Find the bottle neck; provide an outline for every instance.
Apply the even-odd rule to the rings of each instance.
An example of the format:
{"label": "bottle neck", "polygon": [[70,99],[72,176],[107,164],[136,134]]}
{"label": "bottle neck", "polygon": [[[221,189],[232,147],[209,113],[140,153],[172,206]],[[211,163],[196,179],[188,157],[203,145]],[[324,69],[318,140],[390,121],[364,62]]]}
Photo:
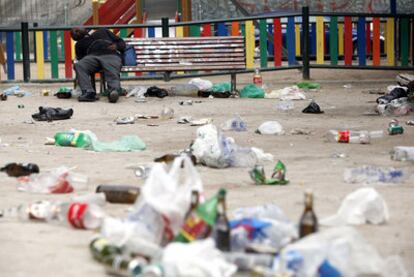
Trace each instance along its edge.
{"label": "bottle neck", "polygon": [[218,213],[224,215],[226,215],[226,206],[225,197],[221,197],[219,198],[218,209]]}
{"label": "bottle neck", "polygon": [[313,195],[310,193],[306,193],[305,196],[305,211],[313,211]]}

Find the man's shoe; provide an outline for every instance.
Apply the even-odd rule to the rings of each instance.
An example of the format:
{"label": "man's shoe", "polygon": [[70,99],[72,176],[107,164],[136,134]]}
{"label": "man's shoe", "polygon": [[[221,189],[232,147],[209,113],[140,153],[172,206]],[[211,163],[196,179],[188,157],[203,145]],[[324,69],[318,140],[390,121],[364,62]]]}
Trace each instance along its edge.
{"label": "man's shoe", "polygon": [[92,102],[96,101],[96,93],[94,92],[86,92],[82,91],[82,94],[78,97],[78,101],[81,102]]}
{"label": "man's shoe", "polygon": [[117,90],[113,90],[109,93],[108,98],[109,102],[111,103],[115,103],[117,102],[119,98],[119,94]]}

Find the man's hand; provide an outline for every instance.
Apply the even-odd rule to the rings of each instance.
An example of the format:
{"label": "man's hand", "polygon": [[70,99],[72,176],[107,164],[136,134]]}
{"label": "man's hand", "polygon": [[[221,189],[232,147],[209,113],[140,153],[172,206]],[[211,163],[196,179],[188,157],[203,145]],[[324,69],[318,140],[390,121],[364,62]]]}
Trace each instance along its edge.
{"label": "man's hand", "polygon": [[111,50],[116,51],[117,49],[117,45],[116,44],[112,44],[108,46],[108,49]]}

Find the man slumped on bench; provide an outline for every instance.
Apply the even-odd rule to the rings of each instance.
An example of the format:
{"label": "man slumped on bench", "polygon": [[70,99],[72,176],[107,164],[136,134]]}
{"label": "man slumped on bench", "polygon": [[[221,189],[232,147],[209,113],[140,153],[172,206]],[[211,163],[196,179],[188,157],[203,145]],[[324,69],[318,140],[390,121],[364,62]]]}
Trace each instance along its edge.
{"label": "man slumped on bench", "polygon": [[125,42],[107,29],[99,29],[90,35],[85,29],[79,28],[73,28],[71,31],[71,37],[76,43],[75,49],[77,61],[74,65],[77,80],[82,92],[78,99],[81,102],[92,102],[96,100],[97,96],[91,81],[91,75],[96,73],[102,70],[103,71],[108,88],[107,94],[110,102],[117,102],[121,92],[120,81],[120,73],[122,65],[122,54],[126,47]]}

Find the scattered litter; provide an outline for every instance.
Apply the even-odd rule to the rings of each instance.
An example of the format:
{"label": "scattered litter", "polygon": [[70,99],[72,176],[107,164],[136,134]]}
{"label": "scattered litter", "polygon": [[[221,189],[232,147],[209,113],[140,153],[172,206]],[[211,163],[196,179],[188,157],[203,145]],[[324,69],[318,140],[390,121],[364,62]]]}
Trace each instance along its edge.
{"label": "scattered litter", "polygon": [[7,101],[7,97],[8,97],[6,94],[2,93],[0,93],[0,101]]}
{"label": "scattered litter", "polygon": [[353,86],[350,84],[346,84],[342,86],[346,89],[351,89]]}
{"label": "scattered litter", "polygon": [[182,124],[189,124],[191,122],[193,118],[190,116],[184,116],[180,117],[177,121],[177,123]]}
{"label": "scattered litter", "polygon": [[273,90],[269,93],[265,94],[265,98],[276,98],[284,101],[287,100],[302,100],[306,99],[306,97],[303,90],[301,89],[297,86],[292,86],[290,87],[286,87],[282,89],[274,90]]}
{"label": "scattered litter", "polygon": [[284,133],[283,127],[282,126],[279,122],[275,121],[266,121],[260,125],[256,131],[256,133],[266,135],[283,135]]}
{"label": "scattered litter", "polygon": [[168,107],[164,107],[161,112],[160,114],[160,118],[164,120],[172,119],[174,116],[174,111],[173,109]]}
{"label": "scattered litter", "polygon": [[179,84],[175,86],[170,88],[169,92],[170,96],[174,96],[193,97],[198,97],[199,92],[199,88],[195,85],[191,84]]}
{"label": "scattered litter", "polygon": [[407,92],[407,88],[403,87],[395,87],[387,94],[383,96],[378,97],[375,101],[379,104],[387,104],[391,102],[392,100],[404,97],[407,97],[408,93]]}
{"label": "scattered litter", "polygon": [[414,120],[408,120],[410,121],[406,121],[406,125],[410,126],[414,126]]}
{"label": "scattered litter", "polygon": [[182,124],[190,124],[190,126],[201,126],[209,124],[213,122],[213,120],[212,118],[208,118],[194,119],[190,116],[183,116],[182,118],[181,116],[177,122],[177,123]]}
{"label": "scattered litter", "polygon": [[413,112],[414,110],[414,103],[410,102],[409,102],[407,97],[403,97],[391,100],[388,104],[378,104],[376,108],[377,112],[381,115],[386,116],[402,116],[407,115]]}
{"label": "scattered litter", "polygon": [[159,88],[155,86],[151,86],[153,87],[149,87],[144,95],[146,97],[154,97],[163,98],[167,96],[168,96],[168,94],[167,90]]}
{"label": "scattered litter", "polygon": [[56,97],[60,99],[68,99],[72,97],[72,89],[67,87],[60,87],[58,91],[55,94]]}
{"label": "scattered litter", "polygon": [[414,146],[396,146],[391,152],[391,158],[392,160],[403,161],[414,161]]}
{"label": "scattered litter", "polygon": [[245,122],[239,115],[235,115],[234,117],[228,120],[224,123],[221,125],[222,130],[238,131],[239,132],[243,131],[247,131],[247,127]]}
{"label": "scattered litter", "polygon": [[160,117],[157,115],[149,115],[137,114],[133,117],[135,117],[135,119],[157,119]]}
{"label": "scattered litter", "polygon": [[19,104],[17,105],[18,109],[22,109],[26,107],[22,104]]}
{"label": "scattered litter", "polygon": [[273,170],[273,172],[270,178],[266,178],[265,172],[263,166],[257,165],[250,171],[249,172],[250,178],[254,181],[256,185],[285,185],[289,183],[289,182],[286,178],[286,168],[284,164],[280,161],[278,161]]}
{"label": "scattered litter", "polygon": [[73,173],[71,169],[63,166],[58,168],[54,169],[49,172],[45,172],[28,176],[18,178],[19,183],[18,188],[19,191],[23,191],[37,193],[68,193],[81,189],[81,190],[86,189],[88,180],[86,176],[78,174]]}
{"label": "scattered litter", "polygon": [[14,96],[21,97],[28,96],[32,96],[32,93],[24,91],[20,89],[20,86],[16,85],[4,90],[3,93],[4,95],[9,96]]}
{"label": "scattered litter", "polygon": [[359,131],[349,130],[329,130],[328,133],[328,140],[332,142],[345,143],[352,143],[367,144],[371,143],[372,138],[373,139],[378,139],[383,137],[384,133],[382,130],[371,131],[363,130]]}
{"label": "scattered litter", "polygon": [[200,78],[194,78],[189,81],[189,84],[197,86],[200,91],[208,91],[212,89],[213,85],[211,81],[202,79]]}
{"label": "scattered litter", "polygon": [[252,167],[257,164],[261,164],[266,161],[273,161],[273,155],[265,153],[260,149],[252,147],[242,147],[237,145],[232,138],[224,136],[221,132],[217,130],[217,127],[211,124],[208,124],[197,129],[197,137],[191,147],[192,152],[200,163],[207,166],[215,168],[238,167]]}
{"label": "scattered litter", "polygon": [[379,167],[367,165],[354,168],[346,168],[344,171],[344,178],[345,182],[350,183],[368,183],[366,184],[375,183],[399,183],[403,182],[408,178],[410,174],[408,170],[404,168],[384,167]]}
{"label": "scattered litter", "polygon": [[335,153],[330,156],[333,158],[345,158],[348,156],[344,153]]}
{"label": "scattered litter", "polygon": [[26,124],[35,124],[35,122],[31,119],[29,120],[24,120],[23,123]]}
{"label": "scattered litter", "polygon": [[34,120],[40,121],[44,121],[63,120],[70,119],[73,114],[73,109],[67,109],[67,110],[60,108],[44,107],[40,106],[39,108],[39,112],[31,115]]}
{"label": "scattered litter", "polygon": [[394,119],[389,123],[388,130],[388,134],[390,135],[403,134],[404,130],[402,126],[400,125],[398,120]]}
{"label": "scattered litter", "polygon": [[135,122],[135,118],[134,116],[131,116],[127,117],[119,117],[115,119],[115,122],[119,125],[130,124],[134,124]]}
{"label": "scattered litter", "polygon": [[316,90],[320,89],[320,84],[315,82],[303,81],[304,82],[300,82],[296,84],[298,88],[303,89],[312,90]]}
{"label": "scattered litter", "polygon": [[383,224],[389,222],[389,213],[387,205],[382,196],[373,188],[361,188],[349,194],[348,194],[342,202],[337,214],[328,217],[320,221],[320,225],[339,226],[349,224],[353,225],[370,224]]}
{"label": "scattered litter", "polygon": [[291,130],[290,133],[292,135],[310,135],[312,132],[311,131],[299,128],[295,128]]}
{"label": "scattered litter", "polygon": [[187,100],[183,101],[179,101],[179,105],[193,105],[193,101],[191,100]]}
{"label": "scattered litter", "polygon": [[55,134],[54,139],[56,145],[61,146],[69,146],[91,150],[98,152],[126,152],[133,151],[144,150],[146,147],[145,143],[137,136],[133,135],[125,136],[121,137],[119,140],[111,142],[100,142],[97,137],[93,132],[89,131],[79,131],[73,130],[66,132],[59,132]]}
{"label": "scattered litter", "polygon": [[325,112],[323,111],[321,111],[320,107],[316,102],[312,100],[310,104],[305,108],[302,111],[302,113],[307,113],[320,114]]}
{"label": "scattered litter", "polygon": [[396,78],[397,83],[402,86],[408,86],[409,83],[414,81],[414,75],[411,74],[401,73],[397,75]]}
{"label": "scattered litter", "polygon": [[126,97],[128,98],[131,97],[142,98],[140,97],[145,98],[145,93],[147,92],[147,88],[143,86],[139,86],[135,87],[127,93]]}
{"label": "scattered litter", "polygon": [[50,90],[48,89],[44,89],[41,91],[41,95],[44,96],[49,96],[50,92]]}
{"label": "scattered litter", "polygon": [[239,94],[241,98],[264,98],[265,94],[264,90],[261,88],[253,84],[249,84],[242,88]]}
{"label": "scattered litter", "polygon": [[39,168],[37,164],[30,163],[26,164],[14,163],[10,163],[3,166],[5,167],[0,168],[0,172],[5,172],[8,176],[13,177],[18,177],[31,175],[31,174],[40,172]]}

